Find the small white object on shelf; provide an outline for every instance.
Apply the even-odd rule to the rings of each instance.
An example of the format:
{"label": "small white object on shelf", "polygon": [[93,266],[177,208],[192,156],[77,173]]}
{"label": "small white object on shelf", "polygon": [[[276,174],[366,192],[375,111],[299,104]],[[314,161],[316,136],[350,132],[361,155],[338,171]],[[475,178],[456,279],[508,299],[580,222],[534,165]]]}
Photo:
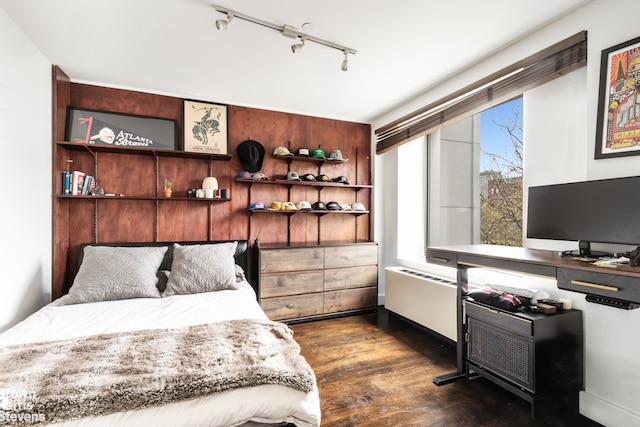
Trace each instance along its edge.
{"label": "small white object on shelf", "polygon": [[202,188],[205,190],[209,189],[213,190],[217,190],[218,188],[218,182],[216,178],[214,177],[206,177],[203,181]]}

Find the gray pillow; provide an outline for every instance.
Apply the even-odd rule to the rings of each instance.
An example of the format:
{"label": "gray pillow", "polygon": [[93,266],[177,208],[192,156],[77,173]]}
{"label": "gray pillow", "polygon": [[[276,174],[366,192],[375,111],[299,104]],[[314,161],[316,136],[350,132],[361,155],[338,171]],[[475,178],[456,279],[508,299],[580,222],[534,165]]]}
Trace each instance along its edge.
{"label": "gray pillow", "polygon": [[104,246],[85,246],[81,265],[64,304],[73,304],[104,301],[137,298],[157,298],[161,296],[156,286],[158,280],[156,274],[168,247],[126,247]]}
{"label": "gray pillow", "polygon": [[237,289],[235,263],[234,256],[238,242],[225,242],[227,243],[203,244],[181,246],[174,243],[173,259],[171,271],[164,296],[201,293],[230,289]]}

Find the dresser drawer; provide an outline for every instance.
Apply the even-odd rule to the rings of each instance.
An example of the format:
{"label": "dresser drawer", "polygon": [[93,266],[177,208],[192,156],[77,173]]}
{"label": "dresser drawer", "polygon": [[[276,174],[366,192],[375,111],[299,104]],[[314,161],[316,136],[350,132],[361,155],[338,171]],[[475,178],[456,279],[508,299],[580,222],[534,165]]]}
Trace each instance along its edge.
{"label": "dresser drawer", "polygon": [[373,287],[374,288],[365,288],[326,292],[324,294],[324,313],[330,313],[367,308],[372,308],[377,306],[377,288]]}
{"label": "dresser drawer", "polygon": [[324,301],[322,292],[315,294],[311,294],[292,296],[269,298],[261,299],[261,306],[270,320],[277,320],[290,319],[323,314],[323,305]]}
{"label": "dresser drawer", "polygon": [[288,249],[262,249],[260,255],[260,272],[263,274],[270,273],[309,270],[321,270],[324,266],[323,256],[324,252],[324,248],[290,248]]}
{"label": "dresser drawer", "polygon": [[377,265],[377,245],[367,244],[362,244],[362,245],[327,247],[325,249],[325,253],[324,268],[334,268],[358,266],[371,265]]}
{"label": "dresser drawer", "polygon": [[369,287],[377,285],[377,276],[378,270],[377,266],[373,265],[374,266],[352,267],[346,268],[328,269],[324,271],[324,290],[327,291],[356,288]]}
{"label": "dresser drawer", "polygon": [[559,268],[557,274],[557,283],[559,288],[578,292],[586,294],[591,294],[636,303],[640,303],[640,278],[629,277],[612,274],[594,272],[564,268]]}
{"label": "dresser drawer", "polygon": [[260,295],[264,298],[268,298],[277,296],[298,295],[308,293],[315,293],[323,291],[324,276],[322,270],[316,271],[308,271],[262,275],[260,283]]}
{"label": "dresser drawer", "polygon": [[530,320],[517,315],[508,313],[500,310],[491,308],[469,301],[465,303],[466,312],[467,316],[480,320],[486,323],[512,332],[522,336],[529,337],[533,335],[533,322]]}

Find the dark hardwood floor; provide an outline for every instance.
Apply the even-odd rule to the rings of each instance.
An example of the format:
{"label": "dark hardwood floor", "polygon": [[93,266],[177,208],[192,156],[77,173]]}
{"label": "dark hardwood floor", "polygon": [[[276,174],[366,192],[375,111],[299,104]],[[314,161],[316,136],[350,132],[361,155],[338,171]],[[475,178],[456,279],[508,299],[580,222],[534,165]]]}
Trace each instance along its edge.
{"label": "dark hardwood floor", "polygon": [[439,386],[432,383],[433,376],[455,371],[455,346],[435,337],[395,316],[389,316],[383,307],[376,313],[372,313],[290,325],[305,357],[316,373],[321,401],[322,427],[339,426],[422,426],[516,426],[520,427],[539,426],[565,426],[598,427],[598,424],[580,415],[574,409],[561,417],[532,420],[529,404],[483,378],[479,377]]}

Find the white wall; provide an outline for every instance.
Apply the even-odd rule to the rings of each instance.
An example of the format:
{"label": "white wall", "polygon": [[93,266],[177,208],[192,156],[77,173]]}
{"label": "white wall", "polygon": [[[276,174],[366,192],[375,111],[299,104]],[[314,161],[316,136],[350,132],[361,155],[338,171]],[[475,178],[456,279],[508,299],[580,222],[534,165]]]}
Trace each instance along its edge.
{"label": "white wall", "polygon": [[[495,56],[468,69],[439,87],[421,95],[404,107],[376,119],[373,124],[373,130],[440,98],[466,85],[582,30],[588,30],[588,66],[528,93],[525,96],[524,144],[525,186],[564,182],[636,175],[640,174],[640,157],[594,160],[598,92],[601,50],[639,36],[636,24],[621,17],[638,6],[636,0],[594,0],[593,2],[507,48]],[[552,280],[521,278],[528,287],[532,285],[555,292],[557,296],[572,297],[575,307],[584,311],[585,335],[586,391],[581,394],[581,413],[606,426],[621,426],[640,425],[640,332],[637,327],[640,322],[640,310],[627,311],[586,303],[582,294],[558,291]],[[385,240],[389,230],[397,229],[394,214],[382,205],[393,186],[394,178],[390,172],[402,166],[389,164],[397,160],[391,153],[375,157],[375,183],[384,182],[384,186],[376,185],[376,212],[375,235],[381,246],[385,248],[381,261],[381,268],[398,264],[394,239]],[[562,244],[527,239],[525,244],[530,247],[555,249]],[[380,180],[379,171],[385,171],[384,181]],[[380,291],[384,294],[384,282]]]}
{"label": "white wall", "polygon": [[0,199],[2,203],[0,223],[0,236],[2,243],[0,254],[0,263],[2,274],[2,296],[0,300],[0,332],[20,321],[50,300],[51,280],[51,222],[51,154],[52,150],[51,133],[51,65],[0,8],[0,143],[1,149],[0,162],[3,178],[0,182]]}

